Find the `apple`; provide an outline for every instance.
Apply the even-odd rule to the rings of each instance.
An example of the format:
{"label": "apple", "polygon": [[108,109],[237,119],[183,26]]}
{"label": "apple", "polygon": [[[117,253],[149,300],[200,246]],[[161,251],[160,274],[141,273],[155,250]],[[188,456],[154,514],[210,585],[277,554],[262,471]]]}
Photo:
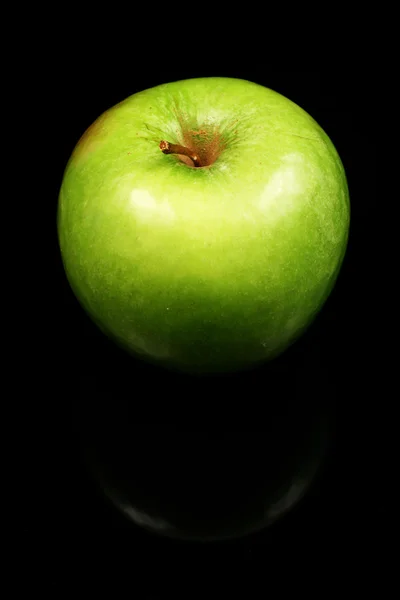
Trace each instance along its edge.
{"label": "apple", "polygon": [[59,196],[57,223],[62,260],[71,288],[85,310],[106,335],[135,356],[176,371],[204,374],[248,369],[281,354],[306,330],[326,301],[336,281],[346,251],[350,219],[350,202],[344,166],[330,138],[308,113],[281,94],[250,81],[218,76],[171,82],[134,94],[102,114],[87,130],[74,148],[65,170]]}

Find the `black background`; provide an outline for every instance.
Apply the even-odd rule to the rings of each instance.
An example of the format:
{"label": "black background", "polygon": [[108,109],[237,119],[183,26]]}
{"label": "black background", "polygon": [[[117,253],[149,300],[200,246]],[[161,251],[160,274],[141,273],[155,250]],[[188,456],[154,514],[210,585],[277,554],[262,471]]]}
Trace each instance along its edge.
{"label": "black background", "polygon": [[[130,582],[132,594],[160,598],[183,590],[188,595],[200,588],[208,591],[217,579],[228,594],[242,585],[248,590],[255,580],[260,591],[269,592],[269,577],[276,573],[300,573],[298,582],[323,572],[333,579],[348,574],[355,578],[359,568],[375,570],[386,561],[390,514],[384,432],[386,399],[375,382],[370,315],[372,309],[370,228],[377,187],[375,139],[367,124],[371,108],[367,97],[372,75],[357,69],[279,70],[269,61],[228,60],[224,52],[208,64],[178,57],[162,63],[147,56],[142,69],[105,61],[87,50],[78,57],[62,59],[51,79],[52,107],[47,135],[52,145],[50,211],[52,216],[51,285],[46,317],[50,324],[48,339],[50,372],[47,387],[54,402],[41,429],[43,478],[40,521],[27,525],[32,551],[39,535],[48,566],[42,576],[63,587],[77,578],[97,584],[110,575]],[[272,88],[294,101],[315,118],[331,138],[341,156],[347,174],[351,201],[351,230],[347,253],[336,287],[310,331],[282,357],[255,372],[201,381],[167,372],[133,361],[102,336],[84,313],[69,288],[61,265],[56,232],[57,195],[66,163],[82,132],[105,110],[131,94],[167,81],[214,75],[247,79]],[[332,442],[326,461],[311,491],[295,510],[272,527],[242,540],[205,544],[171,540],[152,535],[131,524],[103,499],[84,466],[80,436],[89,422],[101,428],[118,421],[117,415],[129,405],[134,425],[150,435],[145,441],[162,454],[165,449],[165,432],[207,431],[220,438],[228,431],[237,432],[235,451],[244,440],[240,432],[263,431],[271,427],[271,415],[287,415],[292,427],[296,419],[300,428],[320,405],[330,406]],[[255,457],[254,476],[263,478],[261,457]]]}

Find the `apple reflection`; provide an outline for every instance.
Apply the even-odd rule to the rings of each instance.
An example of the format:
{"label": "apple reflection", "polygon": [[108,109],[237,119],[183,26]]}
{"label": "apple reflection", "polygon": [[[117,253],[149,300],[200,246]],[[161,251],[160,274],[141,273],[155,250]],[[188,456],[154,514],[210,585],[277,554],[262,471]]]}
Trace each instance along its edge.
{"label": "apple reflection", "polygon": [[83,439],[83,449],[87,466],[103,493],[113,505],[135,524],[151,532],[174,538],[209,541],[241,537],[267,527],[295,507],[308,491],[323,464],[330,442],[332,426],[332,407],[330,403],[310,395],[308,399],[293,398],[285,401],[281,399],[266,417],[253,418],[253,422],[263,426],[262,430],[251,428],[244,430],[214,424],[212,428],[192,429],[190,419],[180,425],[139,421],[132,413],[128,414],[126,402],[114,400],[112,410],[97,411],[96,418],[86,419]]}

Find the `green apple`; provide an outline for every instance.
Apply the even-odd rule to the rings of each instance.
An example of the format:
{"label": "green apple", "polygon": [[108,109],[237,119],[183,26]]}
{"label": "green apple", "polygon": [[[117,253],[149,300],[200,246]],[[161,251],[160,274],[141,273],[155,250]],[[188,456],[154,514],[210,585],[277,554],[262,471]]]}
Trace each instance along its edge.
{"label": "green apple", "polygon": [[335,283],[346,249],[350,219],[349,193],[344,168],[332,141],[314,119],[296,104],[273,90],[245,80],[217,77],[171,82],[134,94],[101,115],[80,138],[67,164],[60,191],[58,209],[58,235],[64,267],[74,293],[100,330],[133,355],[174,370],[196,373],[226,372],[245,369],[278,356],[306,330],[324,304]]}

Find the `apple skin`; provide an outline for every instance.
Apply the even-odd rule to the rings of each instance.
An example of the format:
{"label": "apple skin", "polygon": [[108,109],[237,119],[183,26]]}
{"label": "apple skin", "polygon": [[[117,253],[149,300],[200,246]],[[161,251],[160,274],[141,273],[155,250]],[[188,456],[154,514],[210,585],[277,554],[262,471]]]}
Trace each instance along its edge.
{"label": "apple skin", "polygon": [[[350,220],[350,203],[345,171],[334,145],[316,121],[296,104],[275,91],[245,80],[211,77],[167,83],[133,95],[101,115],[79,140],[65,169],[58,204],[58,233],[63,264],[72,290],[91,318],[106,335],[133,355],[173,370],[202,374],[243,370],[278,356],[304,332],[320,310],[335,284],[346,250]],[[159,148],[161,139],[199,149],[211,164],[195,169],[175,155],[164,155]]]}

